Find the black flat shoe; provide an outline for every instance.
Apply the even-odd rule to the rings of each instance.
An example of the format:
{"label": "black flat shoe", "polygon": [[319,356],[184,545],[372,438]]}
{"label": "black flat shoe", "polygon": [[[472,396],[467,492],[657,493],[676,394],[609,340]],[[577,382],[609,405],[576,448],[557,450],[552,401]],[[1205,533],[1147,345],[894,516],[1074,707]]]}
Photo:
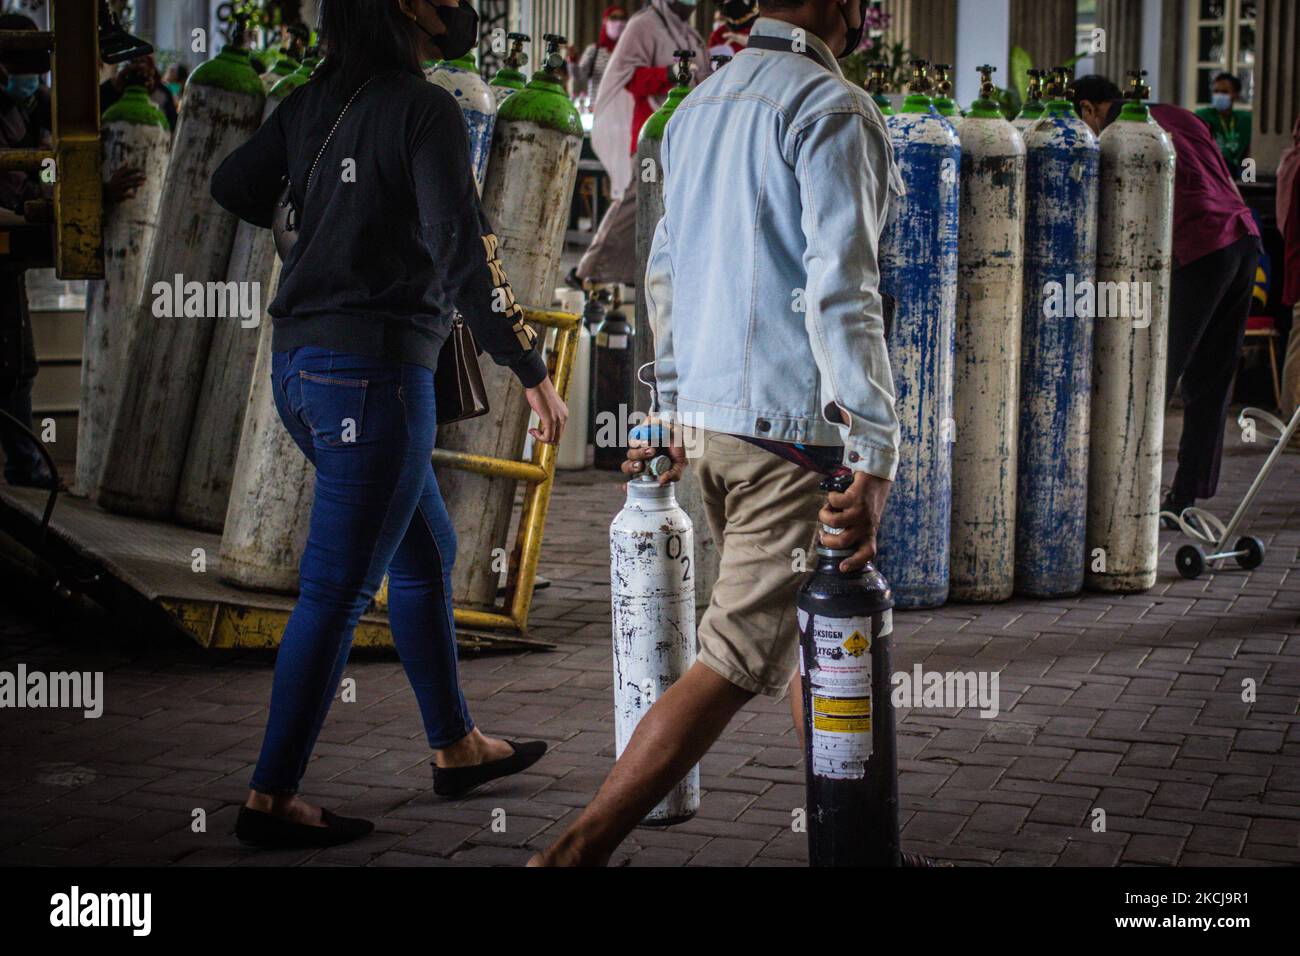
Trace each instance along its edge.
{"label": "black flat shoe", "polygon": [[521,743],[506,741],[514,751],[511,756],[487,763],[472,766],[443,768],[433,765],[434,792],[441,797],[458,797],[489,781],[523,771],[535,763],[546,753],[547,745],[541,741]]}
{"label": "black flat shoe", "polygon": [[327,809],[322,809],[323,827],[301,824],[261,811],[254,810],[245,806],[239,810],[234,836],[243,844],[270,849],[328,847],[343,844],[367,835],[374,830],[373,822],[363,819],[337,816]]}

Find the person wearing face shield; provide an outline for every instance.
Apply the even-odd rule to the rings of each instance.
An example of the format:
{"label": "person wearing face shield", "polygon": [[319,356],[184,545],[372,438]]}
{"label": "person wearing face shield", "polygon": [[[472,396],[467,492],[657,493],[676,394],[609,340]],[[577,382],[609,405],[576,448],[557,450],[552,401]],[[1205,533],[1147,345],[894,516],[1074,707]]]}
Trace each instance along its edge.
{"label": "person wearing face shield", "polygon": [[[0,409],[29,429],[32,422],[32,391],[38,370],[23,269],[0,267]],[[42,148],[50,145],[50,123],[49,92],[40,79],[50,68],[50,53],[37,51],[13,51],[0,58],[0,148]],[[48,488],[56,482],[33,440],[6,419],[0,417],[0,446],[4,453],[4,478],[9,485]],[[52,189],[33,174],[19,171],[0,172],[0,207],[16,222],[22,222],[26,202],[52,196]],[[35,22],[19,13],[0,16],[0,30],[37,30]]]}
{"label": "person wearing face shield", "polygon": [[664,101],[674,82],[668,71],[675,62],[675,50],[695,50],[694,66],[696,82],[707,76],[711,69],[702,37],[687,22],[696,8],[694,0],[652,0],[628,20],[605,70],[593,108],[592,146],[609,176],[613,203],[605,213],[589,248],[567,279],[572,286],[585,282],[637,284],[635,246],[636,178],[633,174],[633,159],[642,125]]}
{"label": "person wearing face shield", "polygon": [[513,295],[472,175],[467,128],[452,93],[424,79],[423,61],[460,58],[479,41],[477,14],[462,0],[321,0],[325,59],[312,78],[288,96],[246,143],[232,152],[214,174],[211,187],[215,201],[254,226],[271,227],[286,180],[298,228],[284,260],[272,314],[272,393],[284,427],[315,468],[315,501],[300,570],[300,597],[280,640],[266,732],[235,831],[241,841],[266,848],[336,845],[369,834],[372,823],[335,815],[300,798],[298,789],[345,668],[355,626],[388,573],[390,630],[418,705],[433,760],[433,791],[457,799],[482,783],[524,770],[544,754],[544,742],[515,743],[486,736],[476,727],[459,685],[451,581],[456,545],[454,527],[430,463],[438,423],[434,375],[456,311],[472,330],[478,346],[518,378],[539,421],[531,435],[540,442],[559,443],[568,413],[549,376],[540,344]]}
{"label": "person wearing face shield", "polygon": [[572,96],[576,97],[585,93],[593,103],[598,95],[600,81],[606,69],[617,42],[627,24],[627,14],[623,6],[608,6],[602,13],[601,29],[596,41],[588,45],[579,58],[569,63]]}
{"label": "person wearing face shield", "polygon": [[[651,457],[666,452],[673,464],[658,482],[675,481],[694,468],[708,524],[721,549],[719,576],[697,631],[697,661],[649,708],[592,803],[557,841],[531,861],[533,865],[603,865],[642,818],[699,762],[741,708],[757,694],[777,698],[789,691],[796,731],[804,730],[798,672],[797,592],[802,576],[794,556],[813,548],[820,521],[832,530],[821,542],[852,551],[840,570],[860,570],[875,554],[875,535],[898,461],[899,429],[885,335],[886,304],[879,290],[878,246],[894,197],[904,190],[881,112],[867,92],[844,77],[836,61],[858,47],[865,22],[863,0],[762,0],[745,48],[684,98],[667,124],[661,148],[664,212],[654,234],[645,276],[660,421],[673,431],[666,448],[633,447],[622,469],[630,477],[640,475]],[[823,497],[818,487],[828,474],[851,474],[848,491]]]}
{"label": "person wearing face shield", "polygon": [[1232,73],[1222,72],[1214,77],[1211,90],[1211,106],[1195,110],[1196,114],[1208,125],[1223,156],[1234,176],[1239,176],[1244,161],[1249,155],[1252,133],[1252,113],[1248,110],[1235,109],[1234,105],[1241,97],[1242,87],[1240,79]]}
{"label": "person wearing face shield", "polygon": [[709,54],[732,56],[745,47],[749,33],[759,14],[757,0],[726,0],[715,10],[720,18],[709,39]]}

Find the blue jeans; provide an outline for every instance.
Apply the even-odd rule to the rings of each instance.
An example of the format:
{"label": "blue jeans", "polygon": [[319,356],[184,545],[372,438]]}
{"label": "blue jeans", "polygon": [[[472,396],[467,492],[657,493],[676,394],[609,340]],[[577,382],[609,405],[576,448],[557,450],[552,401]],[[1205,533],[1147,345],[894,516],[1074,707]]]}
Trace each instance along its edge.
{"label": "blue jeans", "polygon": [[388,572],[389,578],[389,620],[394,642],[417,699],[429,745],[439,749],[464,738],[474,727],[459,687],[451,592],[456,537],[430,463],[436,428],[433,370],[310,347],[272,353],[273,395],[279,415],[295,442],[316,467],[316,490],[307,543],[300,567],[300,598],[285,629],[277,656],[268,726],[250,787],[267,794],[295,794],[342,676],[357,622]]}

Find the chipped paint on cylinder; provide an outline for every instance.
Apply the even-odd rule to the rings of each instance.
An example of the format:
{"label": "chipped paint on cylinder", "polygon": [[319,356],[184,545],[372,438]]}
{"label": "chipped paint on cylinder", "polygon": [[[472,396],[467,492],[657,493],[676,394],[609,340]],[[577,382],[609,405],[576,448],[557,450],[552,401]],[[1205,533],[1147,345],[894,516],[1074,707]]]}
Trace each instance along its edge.
{"label": "chipped paint on cylinder", "polygon": [[469,139],[471,164],[480,195],[484,189],[497,115],[498,97],[478,73],[472,53],[454,61],[440,61],[424,72],[428,81],[445,89],[454,96],[465,120]]}
{"label": "chipped paint on cylinder", "polygon": [[[610,528],[612,624],[616,753],[620,757],[640,720],[658,698],[690,668],[695,659],[694,568],[693,527],[690,519],[677,503],[672,484],[661,487],[653,480],[633,480],[627,484],[627,501]],[[647,822],[671,823],[695,814],[700,800],[698,764],[645,818]]]}
{"label": "chipped paint on cylinder", "polygon": [[961,144],[951,125],[934,111],[911,111],[906,107],[886,120],[907,194],[896,199],[880,244],[881,290],[896,299],[897,307],[888,342],[900,429],[900,460],[878,536],[879,566],[893,586],[898,608],[941,606],[948,597],[951,494],[951,442],[953,335],[956,301],[958,215]]}
{"label": "chipped paint on cylinder", "polygon": [[[1025,132],[1027,154],[1024,299],[1022,328],[1016,524],[1016,593],[1039,597],[1067,596],[1080,592],[1083,583],[1088,464],[1088,443],[1092,318],[1077,314],[1075,292],[1095,279],[1099,149],[1096,137],[1075,114],[1069,101],[1052,100],[1042,117]],[[1049,293],[1059,289],[1060,316],[1049,314]]]}
{"label": "chipped paint on cylinder", "polygon": [[1141,298],[1146,315],[1098,315],[1094,328],[1087,529],[1086,582],[1090,588],[1115,592],[1144,591],[1155,585],[1159,550],[1159,510],[1172,246],[1175,152],[1169,137],[1143,110],[1144,121],[1121,120],[1111,124],[1100,137],[1100,202],[1097,262],[1098,301],[1109,283],[1123,283],[1130,291],[1150,289],[1150,299]]}
{"label": "chipped paint on cylinder", "polygon": [[[225,62],[205,73],[212,60],[197,69],[189,84],[174,141],[158,215],[159,222],[135,314],[136,326],[126,366],[126,374],[103,469],[97,501],[109,511],[159,519],[171,517],[216,318],[205,314],[167,318],[155,315],[155,304],[171,298],[173,283],[224,283],[238,221],[211,198],[210,183],[217,166],[257,128],[264,102],[260,81],[246,61],[222,51]],[[195,82],[209,77],[220,82]]]}
{"label": "chipped paint on cylinder", "polygon": [[[220,549],[219,576],[223,581],[241,588],[292,594],[298,591],[299,565],[306,542],[314,496],[315,469],[284,428],[273,400],[271,374],[271,323],[267,320],[261,328],[251,388],[246,407]],[[270,286],[278,282],[278,263]]]}
{"label": "chipped paint on cylinder", "polygon": [[[482,206],[499,239],[499,254],[516,299],[529,308],[549,305],[557,277],[582,141],[581,128],[574,109],[561,93],[535,89],[536,76],[529,87],[506,100],[506,110],[535,94],[565,101],[555,108],[542,104],[544,117],[572,114],[572,123],[557,124],[504,114],[496,126]],[[458,557],[453,572],[453,594],[457,605],[482,609],[496,606],[499,573],[494,567],[494,550],[506,547],[516,482],[511,479],[493,478],[451,468],[438,468],[436,474],[459,538]],[[511,371],[486,360],[480,363],[491,413],[438,429],[438,448],[516,460],[522,454],[529,412],[523,389]]]}
{"label": "chipped paint on cylinder", "polygon": [[1022,138],[1005,119],[971,116],[963,121],[953,396],[951,598],[966,601],[1001,601],[1012,596],[1014,574],[1017,416],[1023,272],[1023,228],[1026,151]]}
{"label": "chipped paint on cylinder", "polygon": [[162,113],[149,101],[142,87],[129,88],[124,96],[144,101],[134,106],[138,113],[115,121],[113,114],[106,114],[102,136],[103,178],[106,182],[119,168],[137,168],[144,174],[144,183],[132,197],[105,207],[104,236],[105,278],[88,283],[79,411],[75,484],[76,493],[93,499],[97,492],[132,340],[135,311],[147,271],[149,250],[156,228],[170,149],[170,132]]}
{"label": "chipped paint on cylinder", "polygon": [[[237,228],[225,281],[259,290],[260,313],[257,326],[245,327],[239,316],[219,317],[216,321],[175,504],[175,518],[177,523],[220,534],[225,520],[259,339],[258,326],[272,322],[268,309],[273,270],[278,273],[278,261],[272,231],[241,221]],[[265,102],[263,123],[302,81],[297,74],[281,80]]]}

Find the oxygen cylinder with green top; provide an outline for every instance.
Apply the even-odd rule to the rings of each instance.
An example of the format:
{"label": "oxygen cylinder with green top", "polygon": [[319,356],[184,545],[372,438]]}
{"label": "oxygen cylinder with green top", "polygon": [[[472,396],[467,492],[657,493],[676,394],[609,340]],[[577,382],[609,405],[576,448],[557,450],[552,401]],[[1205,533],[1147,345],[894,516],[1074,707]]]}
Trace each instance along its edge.
{"label": "oxygen cylinder with green top", "polygon": [[865,84],[865,88],[885,116],[894,115],[895,111],[889,99],[885,94],[889,92],[889,84],[885,77],[887,66],[880,61],[867,64],[868,75]]}
{"label": "oxygen cylinder with green top", "polygon": [[511,32],[506,35],[511,44],[503,64],[489,84],[496,101],[498,108],[505,99],[514,93],[525,88],[527,79],[520,69],[528,61],[528,56],[524,49],[524,44],[530,42],[530,38],[527,34]]}
{"label": "oxygen cylinder with green top", "polygon": [[935,74],[933,82],[935,95],[933,99],[934,107],[938,113],[948,119],[955,127],[959,127],[963,112],[952,97],[953,86],[950,78],[951,64],[933,64]]}
{"label": "oxygen cylinder with green top", "polygon": [[960,132],[962,152],[958,228],[958,257],[953,386],[954,441],[952,445],[952,489],[950,598],[966,601],[1001,601],[1012,596],[1014,568],[1019,365],[1024,257],[1022,232],[1025,207],[1026,149],[1022,138],[1004,117],[995,100],[992,66],[981,66],[981,92],[964,119]]}
{"label": "oxygen cylinder with green top", "polygon": [[[483,239],[492,266],[503,268],[515,300],[506,304],[512,313],[518,304],[540,309],[549,306],[557,277],[584,134],[577,110],[566,92],[565,37],[547,33],[544,60],[527,85],[501,102],[482,199],[484,214],[496,232]],[[496,604],[500,566],[494,552],[507,544],[516,480],[434,465],[460,544],[453,574],[453,598],[459,606],[483,609]],[[481,366],[490,413],[438,429],[439,449],[517,460],[522,455],[530,411],[522,386],[509,370],[485,360]],[[550,447],[538,443],[534,454],[550,454]]]}
{"label": "oxygen cylinder with green top", "polygon": [[[280,268],[271,231],[241,221],[237,228],[226,275],[227,287],[260,289],[259,303],[262,313],[254,321],[232,316],[218,318],[211,342],[174,508],[176,522],[210,532],[222,532],[235,478],[236,459],[251,387],[269,386],[269,380],[254,384],[252,377],[259,344],[258,324],[271,324],[266,308],[275,295]],[[279,80],[267,96],[263,112],[263,123],[290,94],[310,78],[295,61],[293,71]]]}
{"label": "oxygen cylinder with green top", "polygon": [[216,320],[206,307],[193,315],[189,290],[201,284],[225,282],[238,220],[211,199],[210,183],[217,166],[257,128],[265,101],[265,91],[246,50],[231,45],[197,68],[188,81],[184,108],[180,114],[157,220],[159,224],[135,316],[136,326],[97,500],[110,511],[166,520],[172,513]]}
{"label": "oxygen cylinder with green top", "polygon": [[1043,115],[1044,111],[1044,106],[1041,98],[1043,81],[1047,71],[1036,69],[1027,70],[1028,82],[1025,101],[1020,111],[1011,124],[1023,134],[1026,128]]}
{"label": "oxygen cylinder with green top", "polygon": [[135,312],[147,268],[150,247],[158,222],[158,212],[170,149],[170,129],[167,119],[149,97],[141,76],[134,79],[102,117],[102,178],[106,181],[121,168],[140,169],[145,180],[132,196],[106,206],[103,227],[105,276],[88,284],[78,424],[75,493],[95,498],[133,335]]}
{"label": "oxygen cylinder with green top", "polygon": [[1089,445],[1088,503],[1085,555],[1090,559],[1084,577],[1088,588],[1119,593],[1145,591],[1156,584],[1159,552],[1159,521],[1173,229],[1175,150],[1170,136],[1153,120],[1144,99],[1150,95],[1142,70],[1129,71],[1130,84],[1119,117],[1100,134],[1100,176],[1096,278],[1098,289],[1124,289],[1117,309],[1108,309],[1094,320]]}
{"label": "oxygen cylinder with green top", "polygon": [[1081,592],[1084,581],[1087,512],[1093,321],[1090,308],[1075,309],[1076,290],[1091,287],[1096,279],[1097,249],[1099,144],[1091,129],[1078,117],[1071,101],[1072,71],[1059,66],[1053,70],[1044,115],[1022,132],[1027,151],[1024,291],[1022,311],[1017,491],[1015,593],[1036,598],[1067,597]]}
{"label": "oxygen cylinder with green top", "polygon": [[262,76],[262,81],[268,92],[279,82],[283,79],[294,74],[300,67],[300,62],[287,53],[279,52],[274,63]]}
{"label": "oxygen cylinder with green top", "polygon": [[934,110],[927,62],[912,60],[913,77],[901,110],[885,119],[905,193],[896,197],[879,246],[880,291],[896,301],[895,317],[887,337],[902,447],[888,510],[878,532],[878,565],[893,585],[900,608],[938,607],[947,600],[949,580],[952,432],[952,363],[957,281],[957,239],[961,145],[954,127]]}

